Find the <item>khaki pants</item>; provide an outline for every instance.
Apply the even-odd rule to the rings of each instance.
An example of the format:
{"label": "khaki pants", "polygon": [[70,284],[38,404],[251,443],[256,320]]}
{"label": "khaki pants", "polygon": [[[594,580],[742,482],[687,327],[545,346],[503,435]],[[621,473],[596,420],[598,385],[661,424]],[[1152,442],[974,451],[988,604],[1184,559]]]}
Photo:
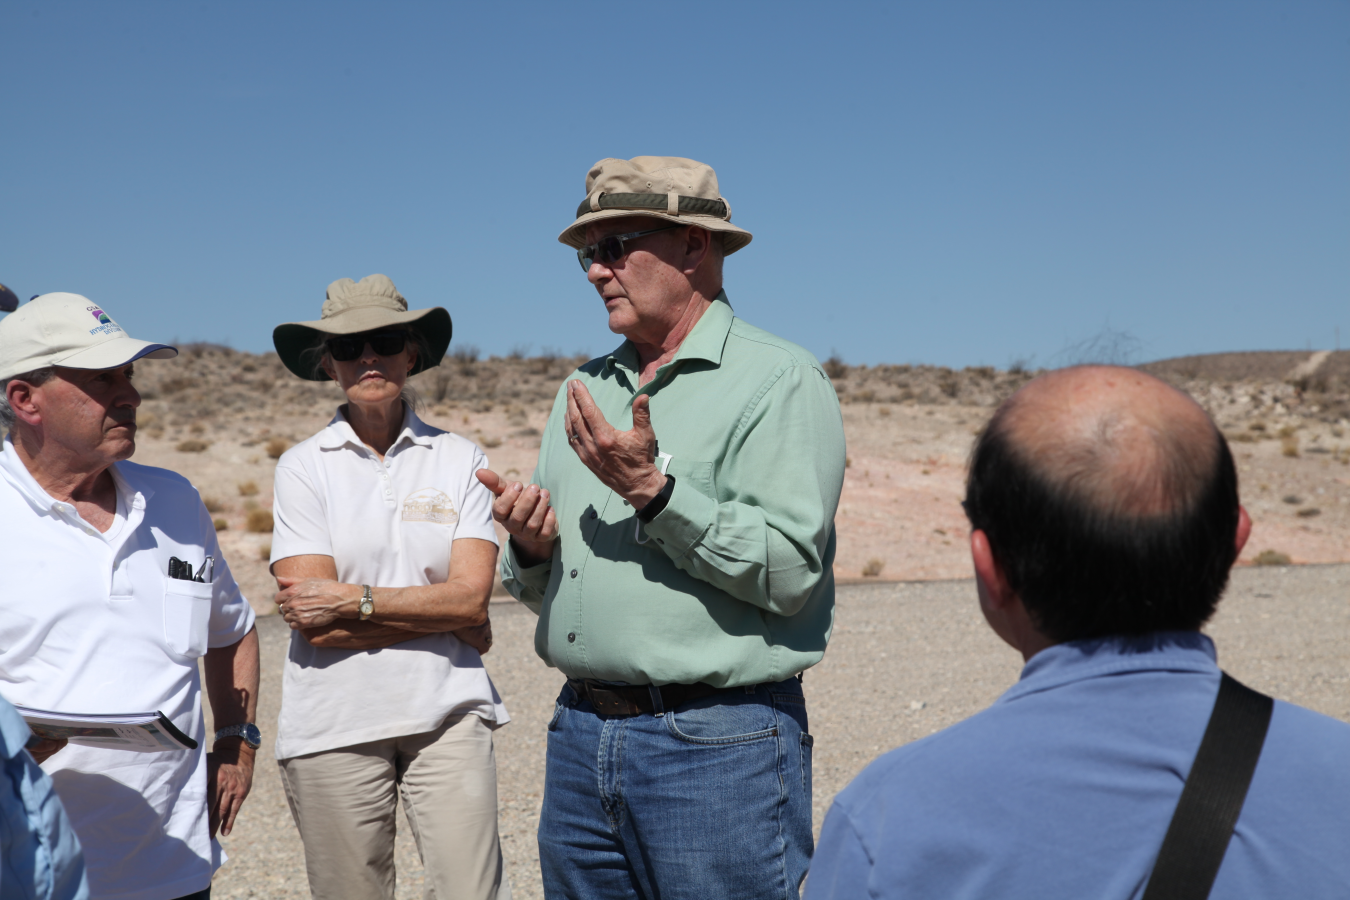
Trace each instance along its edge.
{"label": "khaki pants", "polygon": [[405,813],[425,869],[425,900],[510,900],[509,883],[504,882],[497,822],[497,785],[491,731],[477,715],[453,716],[436,731],[376,741],[278,761],[290,808],[304,844],[310,890],[315,900],[393,900],[395,885],[394,856],[396,793],[402,794]]}

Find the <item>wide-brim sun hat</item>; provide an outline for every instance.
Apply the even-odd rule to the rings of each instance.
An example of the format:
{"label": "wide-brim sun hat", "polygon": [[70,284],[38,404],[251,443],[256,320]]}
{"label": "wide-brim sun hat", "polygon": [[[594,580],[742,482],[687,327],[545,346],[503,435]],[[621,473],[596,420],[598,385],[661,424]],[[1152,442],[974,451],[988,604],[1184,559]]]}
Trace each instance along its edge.
{"label": "wide-brim sun hat", "polygon": [[175,357],[179,351],[170,345],[131,338],[99,305],[80,295],[61,292],[39,295],[0,321],[0,380],[51,366],[91,370],[100,370],[120,368],[140,358],[165,359]]}
{"label": "wide-brim sun hat", "polygon": [[273,330],[273,342],[280,359],[289,371],[303,379],[315,381],[331,380],[309,353],[327,336],[356,334],[396,326],[405,326],[422,336],[430,350],[428,354],[420,354],[409,376],[437,366],[444,357],[451,341],[453,326],[448,311],[440,307],[409,311],[405,299],[387,276],[375,273],[356,282],[349,278],[338,279],[328,286],[319,321],[282,323]]}
{"label": "wide-brim sun hat", "polygon": [[687,225],[697,225],[721,236],[725,255],[733,253],[751,243],[752,233],[731,224],[731,206],[719,192],[717,177],[712,167],[694,160],[676,157],[639,156],[629,160],[610,158],[599,160],[586,176],[586,197],[577,209],[575,222],[559,235],[559,241],[575,248],[584,247],[586,226],[604,219],[640,215]]}

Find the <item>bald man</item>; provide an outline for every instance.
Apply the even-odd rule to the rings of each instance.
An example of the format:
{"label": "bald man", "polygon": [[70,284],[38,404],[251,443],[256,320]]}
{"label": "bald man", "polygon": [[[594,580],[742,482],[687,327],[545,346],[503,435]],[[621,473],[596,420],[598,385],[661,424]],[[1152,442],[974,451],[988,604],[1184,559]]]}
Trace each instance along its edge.
{"label": "bald man", "polygon": [[[972,525],[971,549],[981,610],[992,629],[1027,661],[1019,681],[991,707],[959,724],[882,756],[838,796],[827,818],[807,881],[806,898],[1139,898],[1145,889],[1215,702],[1221,678],[1213,643],[1198,631],[1213,613],[1251,524],[1238,499],[1236,471],[1227,444],[1203,410],[1186,395],[1138,371],[1105,366],[1059,370],[1031,382],[999,408],[977,442],[971,461],[965,505]],[[1350,725],[1277,701],[1246,799],[1209,896],[1213,898],[1346,898],[1350,885]]]}

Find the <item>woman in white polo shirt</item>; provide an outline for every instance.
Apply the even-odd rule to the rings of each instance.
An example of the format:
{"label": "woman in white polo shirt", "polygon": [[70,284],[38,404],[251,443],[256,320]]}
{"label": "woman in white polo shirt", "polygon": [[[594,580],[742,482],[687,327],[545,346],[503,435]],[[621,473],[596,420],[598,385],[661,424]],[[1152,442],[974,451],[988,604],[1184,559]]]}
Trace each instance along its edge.
{"label": "woman in white polo shirt", "polygon": [[282,324],[273,331],[275,348],[290,371],[304,379],[337,381],[348,398],[326,428],[283,454],[276,469],[272,569],[281,589],[276,601],[293,630],[284,676],[276,751],[287,796],[305,847],[310,888],[315,897],[393,898],[396,793],[400,793],[435,897],[506,898],[498,836],[496,779],[491,732],[509,719],[479,656],[491,642],[486,613],[498,559],[489,493],[473,475],[489,462],[472,442],[423,423],[402,396],[407,377],[443,359],[451,334],[451,317],[441,308],[411,311],[388,277],[374,274],[357,283],[345,278],[330,284],[320,321]]}

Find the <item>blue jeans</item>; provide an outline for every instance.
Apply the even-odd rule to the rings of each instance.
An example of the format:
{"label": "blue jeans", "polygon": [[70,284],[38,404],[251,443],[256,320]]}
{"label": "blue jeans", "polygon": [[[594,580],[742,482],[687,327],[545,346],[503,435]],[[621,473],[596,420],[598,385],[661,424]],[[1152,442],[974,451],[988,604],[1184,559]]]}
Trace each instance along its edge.
{"label": "blue jeans", "polygon": [[811,739],[801,685],[795,677],[778,683],[723,692],[656,715],[602,716],[565,684],[548,729],[546,782],[538,838],[545,897],[581,900],[634,897],[649,900],[761,898],[795,900],[813,849],[811,799]]}

